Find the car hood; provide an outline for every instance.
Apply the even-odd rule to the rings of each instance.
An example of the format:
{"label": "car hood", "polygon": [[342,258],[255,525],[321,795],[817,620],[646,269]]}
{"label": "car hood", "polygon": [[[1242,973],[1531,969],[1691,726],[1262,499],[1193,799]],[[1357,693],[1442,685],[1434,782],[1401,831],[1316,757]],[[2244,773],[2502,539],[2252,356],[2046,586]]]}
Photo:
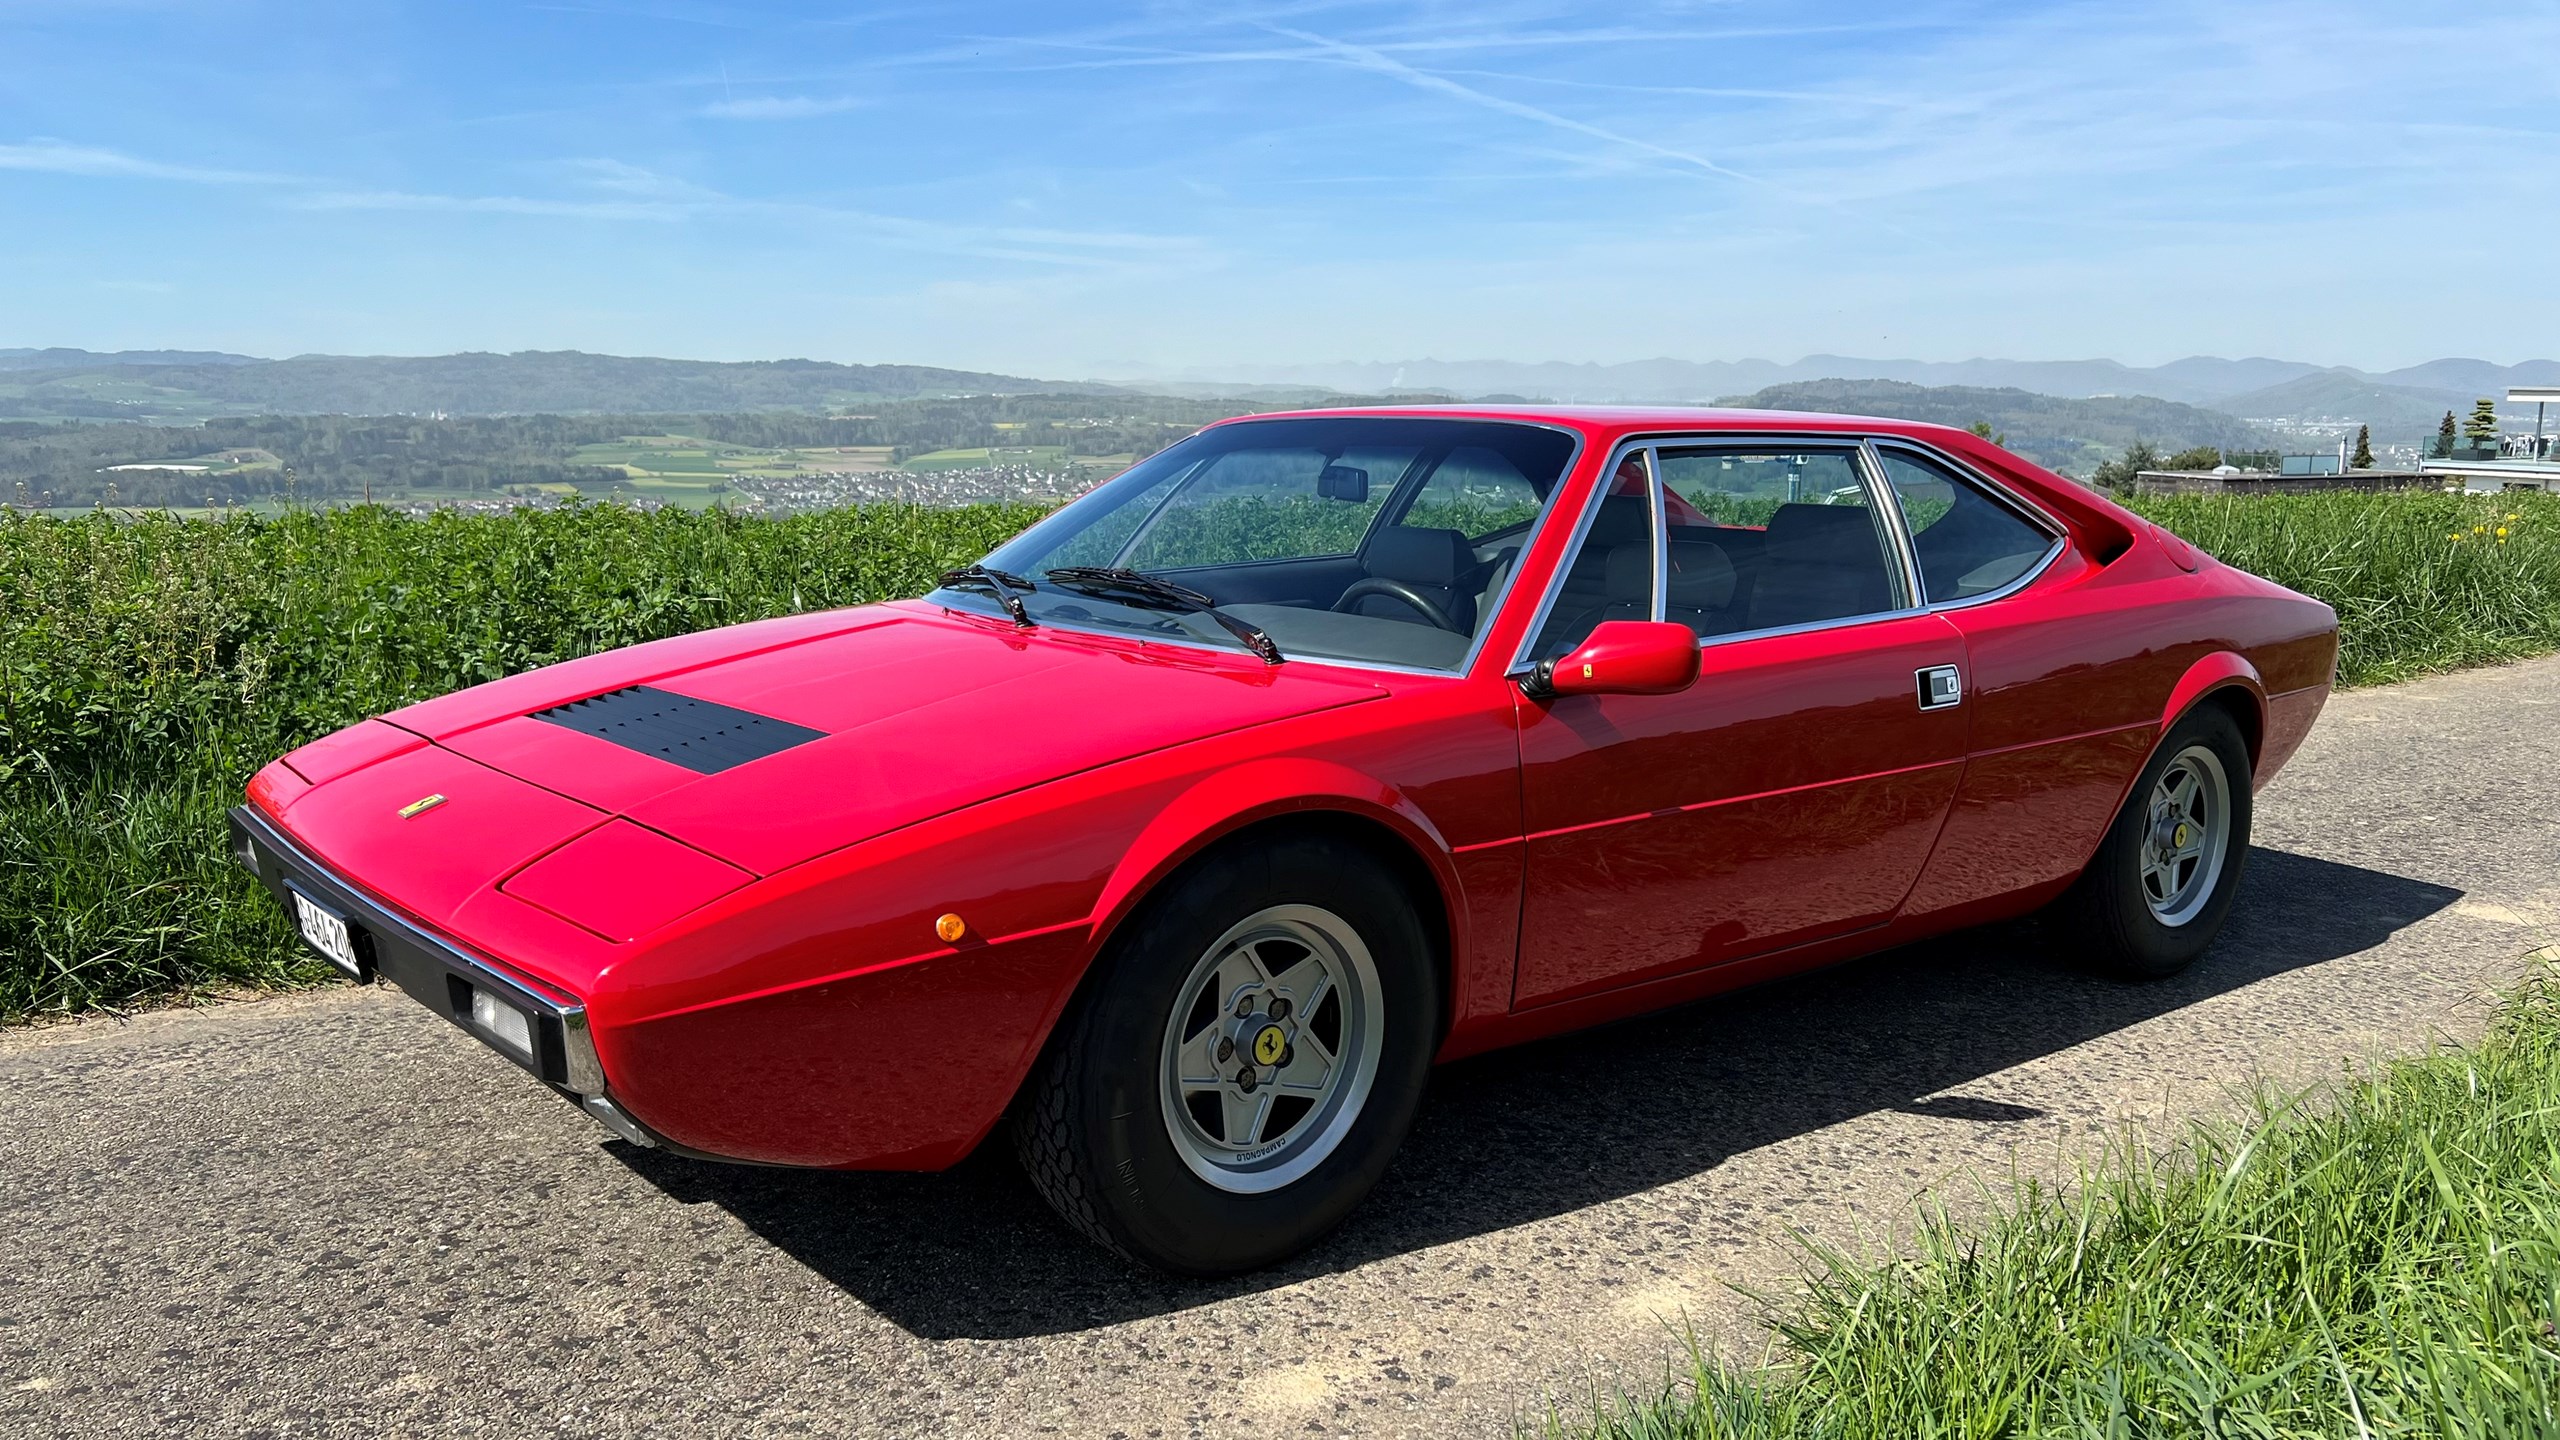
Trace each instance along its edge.
{"label": "car hood", "polygon": [[1003,794],[1196,739],[1379,697],[1381,686],[1350,672],[1055,631],[1013,630],[912,602],[743,626],[600,655],[446,696],[384,717],[442,750],[603,814],[617,815],[759,875]]}

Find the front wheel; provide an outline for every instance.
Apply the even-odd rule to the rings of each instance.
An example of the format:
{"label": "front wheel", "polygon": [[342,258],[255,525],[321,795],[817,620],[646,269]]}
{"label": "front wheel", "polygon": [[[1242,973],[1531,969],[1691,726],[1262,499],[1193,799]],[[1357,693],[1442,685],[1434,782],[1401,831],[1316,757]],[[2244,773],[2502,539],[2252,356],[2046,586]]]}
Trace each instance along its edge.
{"label": "front wheel", "polygon": [[2235,898],[2249,841],[2252,810],[2249,749],[2234,719],[2217,705],[2182,717],[2150,762],[2083,875],[2058,908],[2097,968],[2131,979],[2163,978],[2185,969],[2215,939]]}
{"label": "front wheel", "polygon": [[1033,1183],[1072,1226],[1119,1253],[1179,1274],[1215,1275],[1263,1266],[1306,1246],[1337,1224],[1382,1175],[1417,1108],[1436,1031],[1437,997],[1429,942],[1404,892],[1363,849],[1295,836],[1215,851],[1153,900],[1109,952],[1052,1043],[1016,1117],[1016,1148]]}

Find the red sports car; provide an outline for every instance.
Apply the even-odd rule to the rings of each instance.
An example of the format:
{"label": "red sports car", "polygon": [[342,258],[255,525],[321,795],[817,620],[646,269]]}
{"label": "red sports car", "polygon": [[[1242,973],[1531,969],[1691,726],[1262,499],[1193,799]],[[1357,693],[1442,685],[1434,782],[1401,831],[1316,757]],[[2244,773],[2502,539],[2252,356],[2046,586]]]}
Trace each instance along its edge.
{"label": "red sports car", "polygon": [[1964,433],[1916,423],[1803,414],[1514,406],[1326,411],[1222,422],[1136,465],[916,600],[793,616],[604,653],[429,700],[314,742],[262,770],[234,818],[236,856],[275,890],[311,946],[358,978],[386,977],[636,1143],[705,1157],[811,1167],[937,1169],[962,1159],[1005,1119],[1032,1178],[1074,1227],[1120,1253],[1181,1273],[1233,1272],[1284,1257],[1336,1225],[1390,1163],[1435,1062],[1668,1005],[2050,905],[2094,963],[2135,978],[2176,972],[2206,948],[2234,900],[2254,793],[2297,748],[2331,688],[2337,621],[2327,606],[2221,564],[2085,489]]}

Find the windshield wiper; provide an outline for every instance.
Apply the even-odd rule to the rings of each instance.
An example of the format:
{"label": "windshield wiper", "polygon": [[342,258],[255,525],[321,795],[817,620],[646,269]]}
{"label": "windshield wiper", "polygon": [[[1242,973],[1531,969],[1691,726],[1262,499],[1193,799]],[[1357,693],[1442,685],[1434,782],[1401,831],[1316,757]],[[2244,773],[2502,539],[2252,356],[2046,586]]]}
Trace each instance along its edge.
{"label": "windshield wiper", "polygon": [[1012,573],[977,563],[943,572],[939,583],[945,587],[976,585],[985,588],[1006,611],[1017,626],[1030,627],[1033,623],[1022,601],[1015,592],[1032,593],[1036,587],[1028,580]]}
{"label": "windshield wiper", "polygon": [[1218,608],[1209,596],[1159,577],[1123,567],[1072,566],[1046,570],[1047,579],[1064,587],[1189,611],[1205,615],[1233,634],[1247,649],[1266,664],[1279,664],[1284,657],[1265,631]]}

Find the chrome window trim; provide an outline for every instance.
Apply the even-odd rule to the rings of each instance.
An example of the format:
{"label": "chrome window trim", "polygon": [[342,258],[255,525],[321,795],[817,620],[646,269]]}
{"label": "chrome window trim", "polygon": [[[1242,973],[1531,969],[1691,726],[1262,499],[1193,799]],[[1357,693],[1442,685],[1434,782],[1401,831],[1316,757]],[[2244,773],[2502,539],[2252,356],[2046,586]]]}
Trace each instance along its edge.
{"label": "chrome window trim", "polygon": [[1646,490],[1649,508],[1647,519],[1651,550],[1649,620],[1662,623],[1667,617],[1667,579],[1668,575],[1667,534],[1667,513],[1662,472],[1657,447],[1649,444],[1642,449],[1646,472]]}
{"label": "chrome window trim", "polygon": [[[1521,568],[1517,560],[1503,578],[1501,594],[1487,597],[1483,610],[1484,619],[1455,669],[1284,653],[1283,664],[1304,664],[1325,668],[1438,678],[1462,678],[1471,675],[1503,609],[1517,585]],[[1469,415],[1436,415],[1396,412],[1368,415],[1364,418],[1436,420],[1464,423],[1507,425],[1548,431],[1566,436],[1571,446],[1554,480],[1554,492],[1560,492],[1569,482],[1589,444],[1587,433],[1559,422]],[[1125,630],[1087,627],[1041,620],[1038,627],[1146,644],[1157,644],[1222,656],[1243,655],[1246,651],[1205,641],[1194,642],[1158,636],[1137,636]],[[1520,541],[1519,554],[1525,557],[1543,534],[1558,506],[1546,503]],[[1065,506],[1003,543],[1010,545],[1036,533],[1065,511]],[[1263,417],[1247,417],[1202,427],[1194,435],[1211,430],[1254,424]],[[1001,618],[971,610],[960,610],[942,602],[931,602],[946,610],[973,618]],[[1328,559],[1337,555],[1244,563],[1286,563],[1291,559]],[[1306,419],[1304,414],[1270,418]]]}
{"label": "chrome window trim", "polygon": [[[1562,584],[1584,542],[1617,471],[1628,453],[1649,446],[1649,440],[1622,440],[1610,449],[1562,550],[1560,561],[1550,572],[1504,675],[1515,679],[1526,673],[1533,663],[1527,659],[1560,596]],[[1521,552],[1526,555],[1531,545],[1525,542]]]}
{"label": "chrome window trim", "polygon": [[1925,606],[1926,600],[1913,537],[1872,437],[1863,437],[1859,442],[1857,464],[1886,532],[1887,544],[1892,551],[1901,586],[1899,597],[1907,607]]}
{"label": "chrome window trim", "polygon": [[[1969,608],[2010,597],[2037,581],[2069,547],[2069,530],[2051,515],[2004,484],[1935,446],[1901,436],[1868,437],[1864,444],[1877,452],[1876,467],[1889,492],[1892,488],[1882,469],[1881,452],[1888,448],[1904,450],[1949,472],[1956,482],[1974,485],[2023,521],[2048,535],[2049,544],[2036,561],[2012,581],[1982,594],[1923,604],[1921,608],[1930,613]],[[1915,596],[1925,600],[1925,586],[1918,584],[1915,539],[1912,551]],[[1901,513],[1898,491],[1890,497],[1897,516]]]}
{"label": "chrome window trim", "polygon": [[[1530,653],[1549,616],[1607,490],[1608,482],[1629,452],[1646,450],[1651,478],[1647,491],[1655,500],[1655,516],[1648,518],[1658,531],[1655,612],[1658,619],[1667,611],[1667,528],[1661,525],[1658,451],[1663,448],[1765,448],[1773,446],[1850,451],[1861,449],[1868,437],[1852,432],[1781,431],[1669,432],[1623,439],[1613,448],[1556,569],[1549,575],[1546,588],[1503,675],[1516,681],[1535,669]],[[1932,607],[1912,604],[1895,609],[1787,626],[1699,637],[1700,650],[1730,642],[1806,633],[1929,613]],[[1871,505],[1876,476],[1861,465],[1861,482],[1869,487]]]}

